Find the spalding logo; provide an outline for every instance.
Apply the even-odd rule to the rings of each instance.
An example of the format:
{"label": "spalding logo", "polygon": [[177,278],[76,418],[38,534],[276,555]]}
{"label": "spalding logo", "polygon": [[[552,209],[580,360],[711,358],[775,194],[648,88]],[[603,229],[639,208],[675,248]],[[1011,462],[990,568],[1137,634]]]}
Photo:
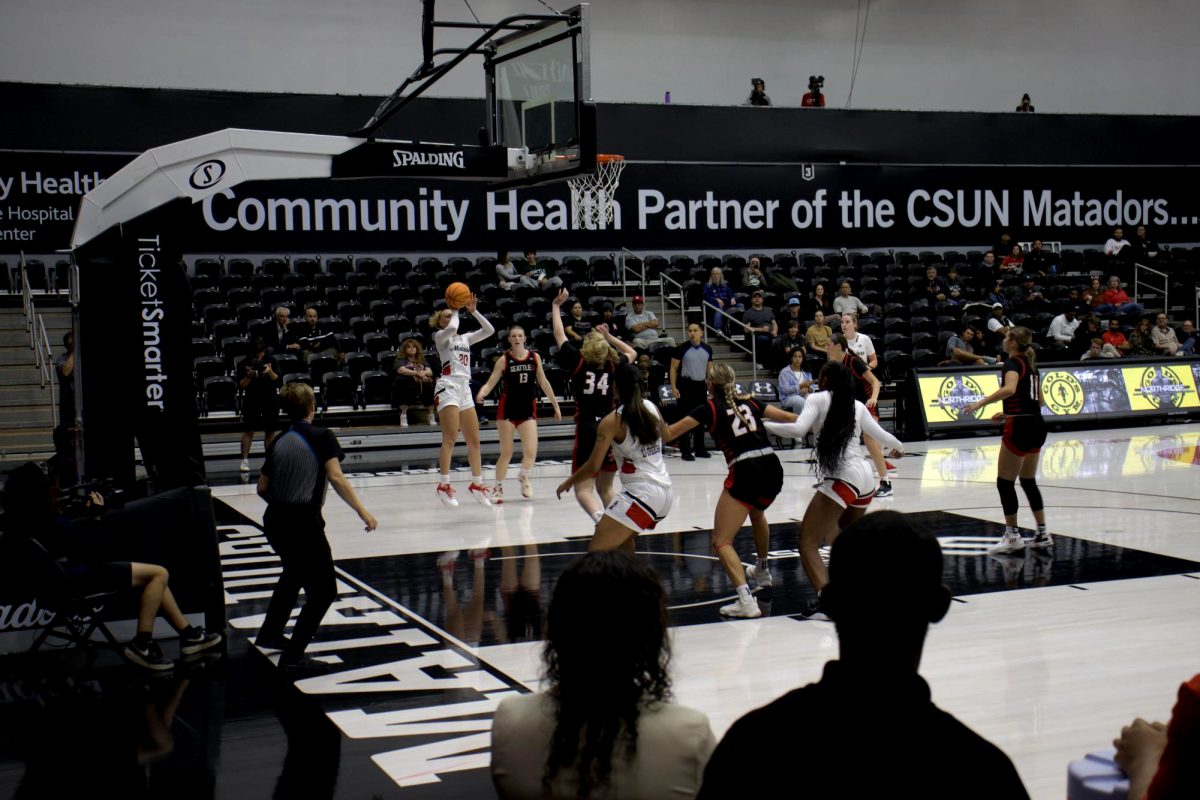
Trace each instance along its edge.
{"label": "spalding logo", "polygon": [[201,163],[194,168],[189,178],[189,184],[196,189],[207,189],[219,182],[226,172],[226,166],[223,161],[213,159]]}

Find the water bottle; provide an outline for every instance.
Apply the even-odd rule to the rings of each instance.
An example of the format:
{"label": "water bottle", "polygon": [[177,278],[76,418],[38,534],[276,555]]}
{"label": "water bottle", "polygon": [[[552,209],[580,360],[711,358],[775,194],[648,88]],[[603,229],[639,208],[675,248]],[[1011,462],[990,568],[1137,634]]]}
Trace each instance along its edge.
{"label": "water bottle", "polygon": [[664,96],[664,104],[671,104],[671,92],[667,89]]}

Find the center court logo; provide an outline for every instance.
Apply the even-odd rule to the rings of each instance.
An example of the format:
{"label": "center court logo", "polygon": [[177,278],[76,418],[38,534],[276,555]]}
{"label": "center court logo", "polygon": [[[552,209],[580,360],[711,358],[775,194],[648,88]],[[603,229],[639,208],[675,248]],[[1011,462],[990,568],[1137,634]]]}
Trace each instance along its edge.
{"label": "center court logo", "polygon": [[940,384],[933,405],[942,408],[948,416],[954,419],[979,419],[983,411],[982,407],[972,413],[964,415],[963,408],[982,399],[986,396],[979,384],[972,377],[959,375],[945,377]]}
{"label": "center court logo", "polygon": [[1081,414],[1084,404],[1084,393],[1082,385],[1076,377],[1070,373],[1063,371],[1053,371],[1047,373],[1042,382],[1042,395],[1047,405],[1055,416],[1071,416]]}
{"label": "center court logo", "polygon": [[189,178],[189,185],[198,190],[210,188],[219,182],[226,172],[226,166],[224,162],[216,159],[211,159],[198,164],[192,171]]}

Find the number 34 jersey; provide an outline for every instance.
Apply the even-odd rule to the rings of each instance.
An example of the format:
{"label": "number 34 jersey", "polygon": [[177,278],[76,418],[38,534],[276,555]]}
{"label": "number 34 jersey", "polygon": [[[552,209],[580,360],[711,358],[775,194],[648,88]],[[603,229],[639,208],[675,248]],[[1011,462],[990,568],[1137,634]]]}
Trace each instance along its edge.
{"label": "number 34 jersey", "polygon": [[606,360],[602,366],[597,368],[586,363],[577,347],[569,341],[560,347],[556,357],[559,365],[569,372],[572,392],[575,401],[577,422],[583,421],[594,422],[600,420],[614,409],[615,385],[615,364],[610,360]]}
{"label": "number 34 jersey", "polygon": [[732,464],[741,454],[771,448],[767,433],[762,423],[762,407],[751,398],[738,398],[736,402],[741,418],[726,402],[723,396],[718,395],[690,412],[690,416],[712,435],[714,440],[724,453],[727,463]]}

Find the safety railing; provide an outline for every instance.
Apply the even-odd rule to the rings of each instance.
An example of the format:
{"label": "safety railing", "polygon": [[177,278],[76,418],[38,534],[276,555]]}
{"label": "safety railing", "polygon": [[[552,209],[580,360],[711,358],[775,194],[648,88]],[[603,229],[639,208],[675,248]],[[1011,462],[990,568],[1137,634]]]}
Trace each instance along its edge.
{"label": "safety railing", "polygon": [[[623,302],[628,303],[629,295],[628,288],[631,281],[638,287],[634,294],[644,296],[646,292],[645,259],[638,254],[622,246],[618,261],[618,270],[622,292]],[[637,260],[640,264],[640,269],[634,269],[628,265],[629,256]]]}
{"label": "safety railing", "polygon": [[[667,275],[659,273],[659,294],[661,313],[665,323],[667,316],[667,309],[668,305],[678,310],[680,319],[680,327],[681,335],[686,339],[687,321],[687,298],[684,286],[679,282]],[[675,294],[678,294],[678,302],[675,301]]]}
{"label": "safety railing", "polygon": [[[757,380],[758,363],[757,354],[757,340],[751,327],[729,315],[725,310],[721,309],[707,301],[702,301],[704,338],[708,342],[710,331],[718,334],[731,346],[741,350],[751,356],[752,372],[752,380]],[[744,342],[748,342],[749,346],[730,337],[725,335],[723,330],[710,324],[710,320],[716,320],[718,316],[723,317],[730,324],[742,329],[744,337]]]}
{"label": "safety railing", "polygon": [[1166,273],[1135,262],[1133,302],[1141,302],[1140,298],[1143,288],[1161,293],[1163,300],[1163,310],[1169,314],[1169,288],[1170,284],[1169,277]]}
{"label": "safety railing", "polygon": [[[53,383],[52,365],[53,359],[51,347],[42,315],[37,314],[26,272],[27,266],[23,252],[18,256],[22,290],[22,307],[26,331],[29,336],[31,348],[34,354],[35,365],[41,389]],[[56,392],[50,391],[52,420],[57,420],[58,413]]]}
{"label": "safety railing", "polygon": [[1197,285],[1195,291],[1195,313],[1192,319],[1200,323],[1200,285]]}

